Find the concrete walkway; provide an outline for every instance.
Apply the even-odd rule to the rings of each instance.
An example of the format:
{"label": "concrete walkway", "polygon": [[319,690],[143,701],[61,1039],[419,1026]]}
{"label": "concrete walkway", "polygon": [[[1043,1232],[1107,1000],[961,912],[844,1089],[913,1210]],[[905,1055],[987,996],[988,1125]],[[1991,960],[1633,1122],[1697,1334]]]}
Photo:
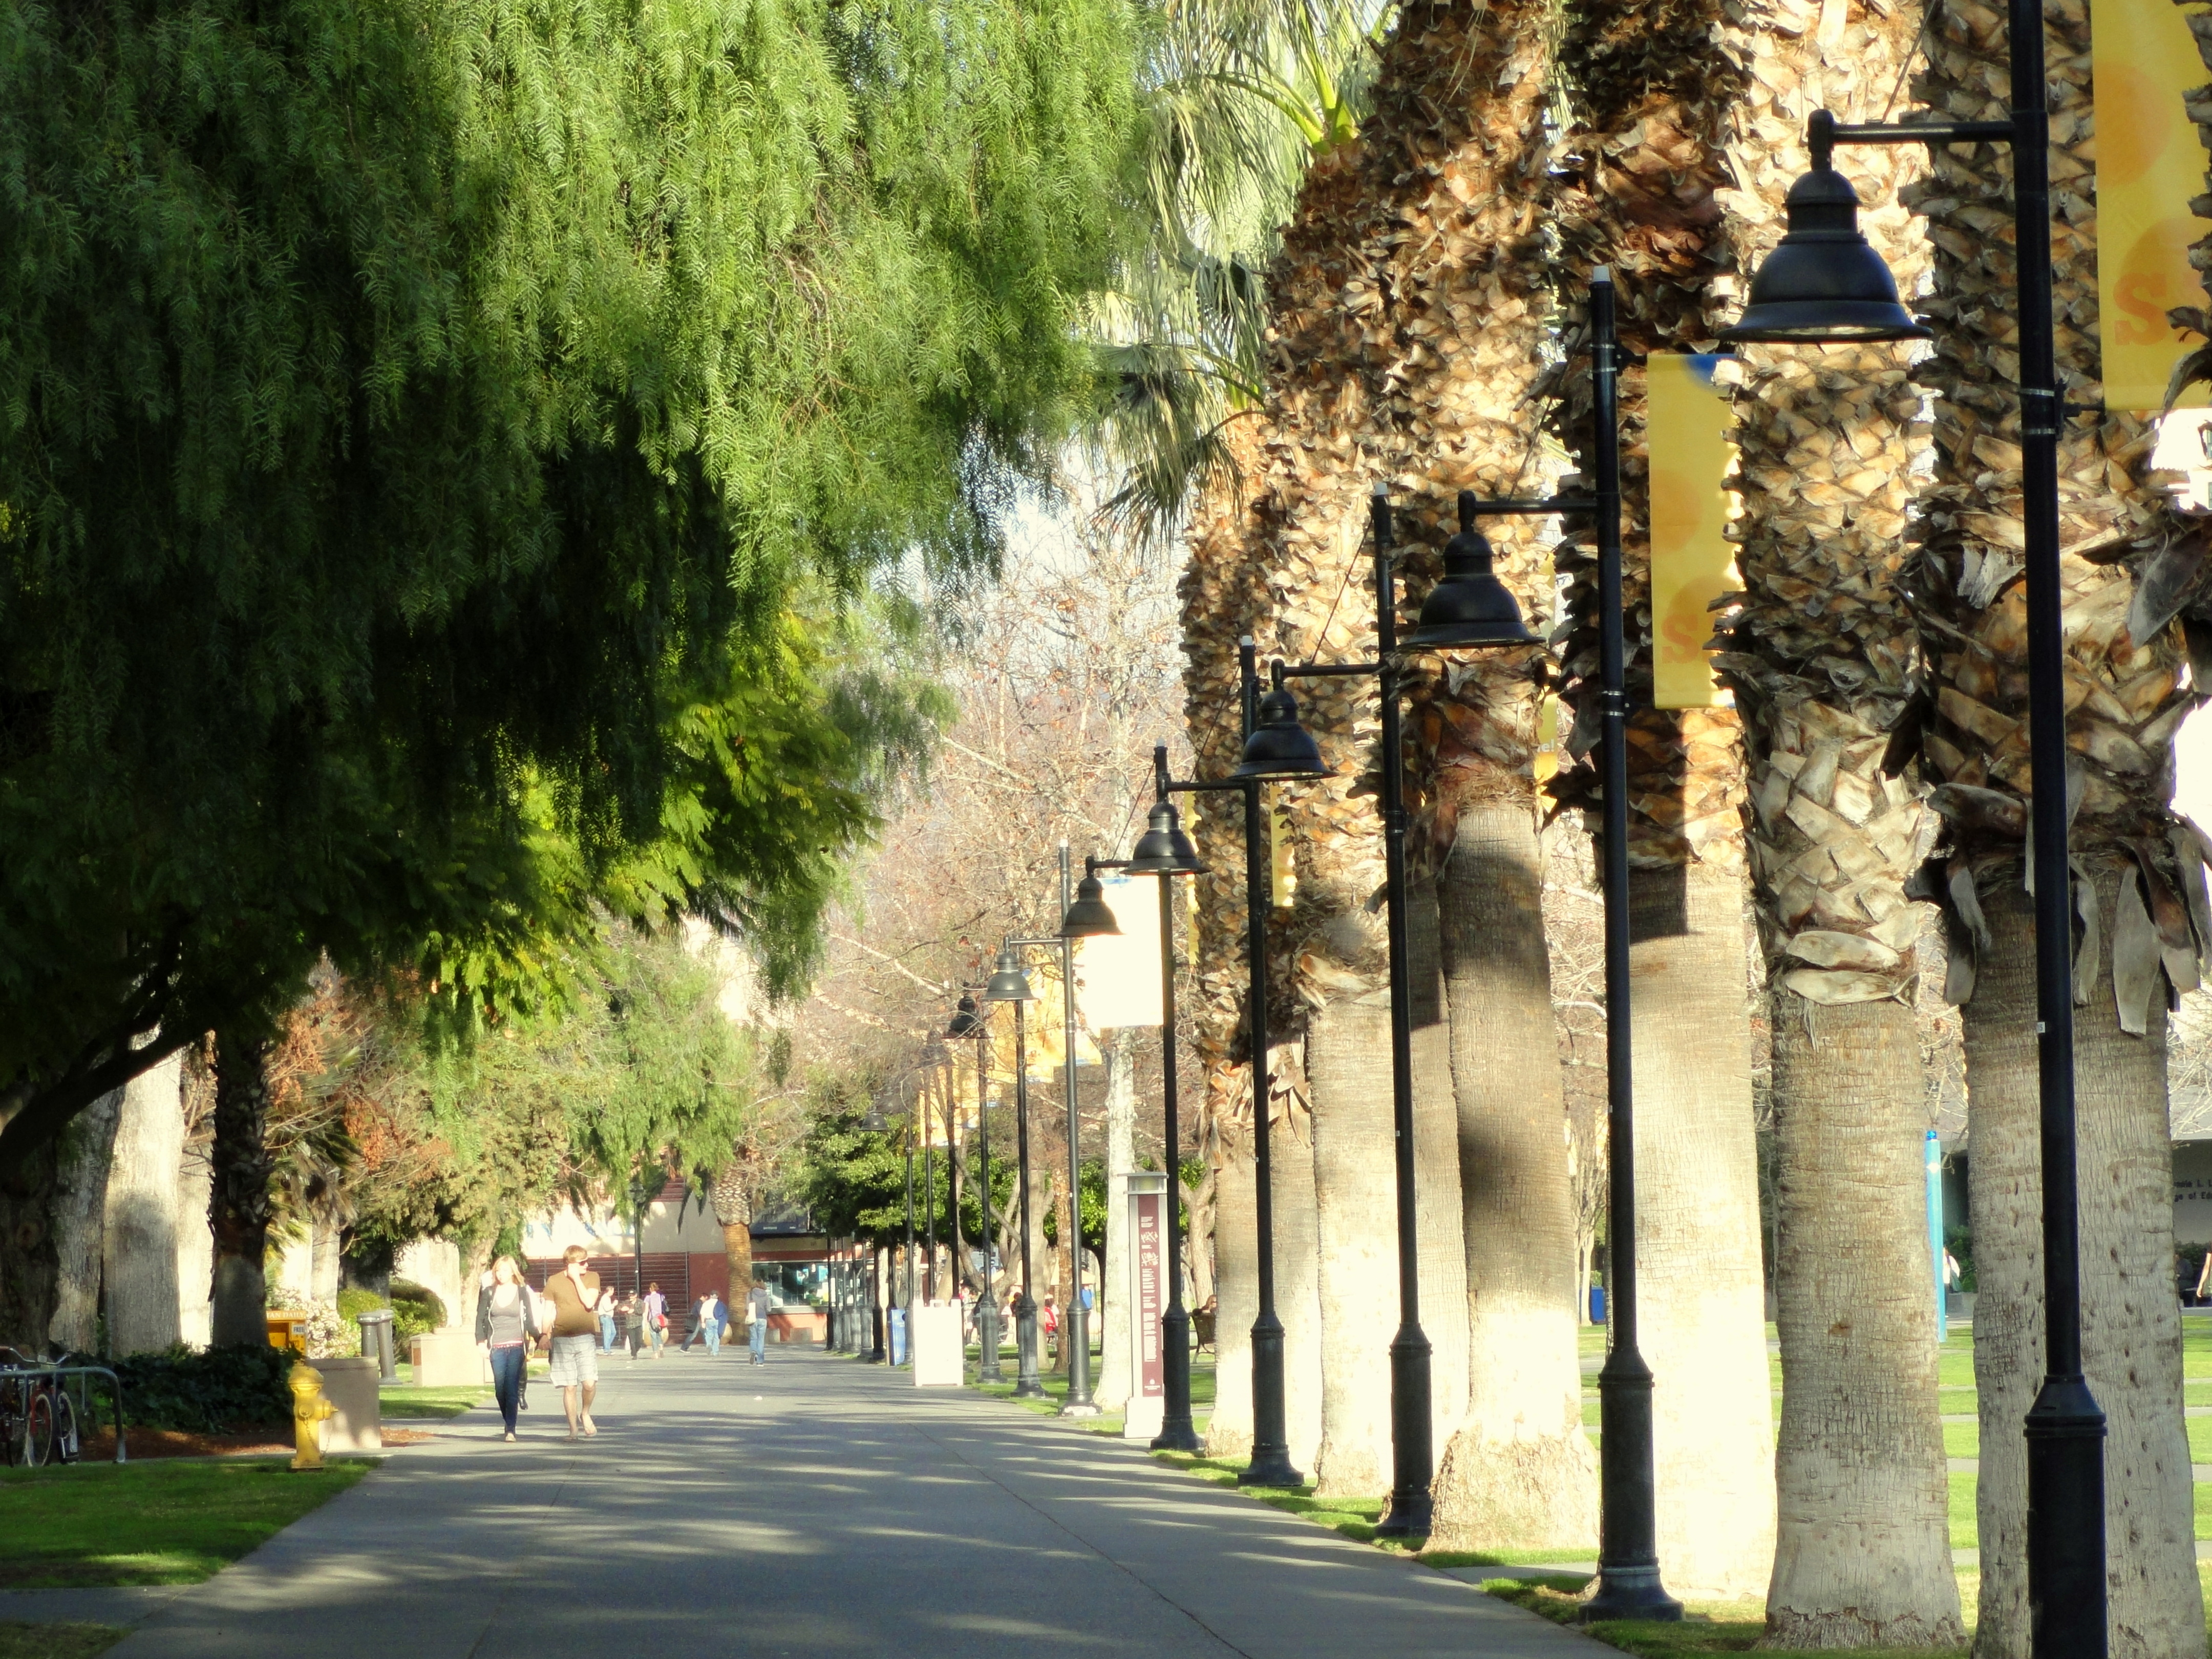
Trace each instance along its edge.
{"label": "concrete walkway", "polygon": [[904,1376],[816,1353],[795,1353],[753,1369],[740,1352],[607,1367],[598,1439],[570,1446],[554,1427],[554,1391],[538,1385],[524,1444],[504,1446],[489,1411],[471,1412],[436,1443],[409,1450],[222,1575],[148,1609],[111,1659],[234,1659],[304,1654],[337,1659],[553,1659],[621,1653],[954,1659],[1060,1654],[1087,1659],[1328,1659],[1373,1650],[1412,1659],[1565,1659],[1613,1652],[1456,1581],[1176,1473],[1131,1449],[968,1394],[917,1392]]}

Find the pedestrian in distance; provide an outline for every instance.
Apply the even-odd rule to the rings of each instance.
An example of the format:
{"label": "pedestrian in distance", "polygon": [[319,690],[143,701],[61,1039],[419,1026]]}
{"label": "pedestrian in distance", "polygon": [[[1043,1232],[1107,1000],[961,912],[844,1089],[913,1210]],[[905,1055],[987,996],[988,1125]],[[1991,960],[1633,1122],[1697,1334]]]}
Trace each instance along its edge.
{"label": "pedestrian in distance", "polygon": [[656,1280],[649,1283],[642,1304],[645,1327],[653,1358],[657,1359],[662,1356],[666,1330],[666,1298],[660,1291]]}
{"label": "pedestrian in distance", "polygon": [[696,1309],[696,1328],[684,1346],[687,1352],[694,1342],[703,1339],[710,1358],[718,1357],[721,1340],[722,1311],[719,1295],[710,1288],[700,1298]]}
{"label": "pedestrian in distance", "polygon": [[614,1293],[611,1287],[602,1290],[597,1307],[600,1339],[600,1352],[610,1353],[615,1350],[618,1340]]}
{"label": "pedestrian in distance", "polygon": [[747,1297],[746,1315],[750,1364],[763,1364],[766,1362],[764,1351],[772,1300],[765,1285],[756,1282]]}
{"label": "pedestrian in distance", "polygon": [[598,1433],[591,1412],[598,1381],[596,1308],[602,1289],[598,1275],[585,1270],[588,1254],[583,1246],[572,1244],[565,1249],[563,1271],[548,1280],[547,1295],[552,1307],[550,1379],[561,1392],[570,1440]]}
{"label": "pedestrian in distance", "polygon": [[530,1350],[540,1334],[532,1298],[515,1259],[503,1255],[496,1258],[480,1290],[476,1317],[476,1341],[488,1358],[494,1382],[495,1399],[504,1424],[504,1441],[517,1441],[517,1425]]}
{"label": "pedestrian in distance", "polygon": [[620,1342],[632,1363],[636,1359],[642,1340],[641,1304],[638,1295],[626,1292],[617,1302],[616,1314],[621,1333]]}
{"label": "pedestrian in distance", "polygon": [[1053,1294],[1048,1293],[1043,1300],[1039,1317],[1042,1340],[1048,1358],[1056,1359],[1058,1349],[1059,1316]]}

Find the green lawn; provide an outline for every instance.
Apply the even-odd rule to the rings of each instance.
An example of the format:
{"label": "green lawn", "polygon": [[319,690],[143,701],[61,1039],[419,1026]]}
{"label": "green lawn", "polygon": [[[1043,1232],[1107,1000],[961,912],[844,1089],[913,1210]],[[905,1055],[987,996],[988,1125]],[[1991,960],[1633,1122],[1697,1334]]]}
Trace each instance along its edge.
{"label": "green lawn", "polygon": [[0,1623],[0,1659],[91,1659],[121,1640],[129,1632],[125,1628],[87,1625],[34,1625]]}
{"label": "green lawn", "polygon": [[381,1415],[386,1420],[451,1419],[493,1398],[493,1391],[489,1386],[428,1388],[388,1383],[380,1389]]}
{"label": "green lawn", "polygon": [[41,1470],[0,1471],[0,1589],[198,1583],[362,1478],[371,1465],[363,1460],[337,1462],[320,1471],[294,1473],[281,1459],[79,1465]]}
{"label": "green lawn", "polygon": [[[1046,1370],[1039,1379],[1047,1394],[1044,1399],[1014,1400],[1013,1392],[1017,1364],[1011,1352],[1002,1357],[1003,1380],[994,1384],[969,1383],[988,1397],[1007,1400],[1043,1415],[1057,1414],[1064,1403],[1069,1389],[1066,1376]],[[1214,1365],[1210,1359],[1194,1364],[1191,1373],[1191,1398],[1194,1422],[1202,1433],[1215,1401]],[[1120,1435],[1126,1419],[1121,1413],[1103,1413],[1095,1418],[1077,1420],[1085,1428],[1097,1432]],[[1099,1355],[1093,1353],[1092,1375],[1095,1383],[1100,1362]],[[971,1366],[976,1350],[970,1345]]]}

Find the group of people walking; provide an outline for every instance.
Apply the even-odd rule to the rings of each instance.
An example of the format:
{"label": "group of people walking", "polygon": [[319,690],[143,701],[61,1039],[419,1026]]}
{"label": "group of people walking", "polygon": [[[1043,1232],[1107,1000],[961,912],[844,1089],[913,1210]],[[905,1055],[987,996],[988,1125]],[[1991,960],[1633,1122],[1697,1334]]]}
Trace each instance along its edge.
{"label": "group of people walking", "polygon": [[[598,1435],[592,1412],[597,1392],[599,1358],[627,1346],[632,1361],[647,1352],[661,1358],[669,1334],[669,1305],[657,1282],[647,1282],[642,1293],[618,1295],[586,1267],[589,1252],[578,1244],[565,1249],[562,1270],[549,1278],[543,1293],[531,1289],[515,1257],[503,1255],[495,1259],[482,1281],[476,1317],[476,1341],[487,1355],[507,1443],[517,1440],[517,1420],[526,1398],[529,1355],[544,1341],[550,1358],[550,1380],[560,1391],[570,1441]],[[682,1352],[703,1341],[710,1358],[717,1357],[732,1317],[720,1295],[710,1288],[697,1299]],[[748,1328],[750,1364],[765,1364],[765,1340],[774,1300],[765,1285],[756,1283],[747,1295],[742,1316]]]}

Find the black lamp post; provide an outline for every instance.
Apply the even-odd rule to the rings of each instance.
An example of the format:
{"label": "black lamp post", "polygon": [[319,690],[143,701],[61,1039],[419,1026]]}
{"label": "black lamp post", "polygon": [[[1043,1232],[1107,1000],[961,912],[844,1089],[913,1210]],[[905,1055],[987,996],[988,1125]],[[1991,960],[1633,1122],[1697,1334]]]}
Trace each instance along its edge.
{"label": "black lamp post", "polygon": [[[1617,337],[1610,271],[1601,265],[1593,274],[1590,290],[1596,488],[1591,498],[1480,501],[1463,491],[1459,504],[1463,526],[1479,514],[1589,514],[1595,519],[1600,572],[1602,836],[1608,1116],[1608,1353],[1600,1374],[1601,1531],[1597,1587],[1582,1613],[1586,1620],[1679,1620],[1682,1608],[1663,1589],[1657,1559],[1651,1375],[1638,1343],[1627,835],[1626,644],[1622,603]],[[1424,628],[1408,640],[1411,646],[1425,645]],[[1457,539],[1480,541],[1469,527]]]}
{"label": "black lamp post", "polygon": [[1268,1075],[1267,939],[1269,900],[1264,785],[1270,781],[1329,776],[1312,737],[1298,723],[1296,700],[1280,685],[1260,696],[1255,641],[1248,635],[1240,641],[1240,684],[1244,742],[1239,764],[1224,781],[1162,781],[1162,793],[1237,791],[1243,795],[1247,890],[1249,988],[1247,1014],[1254,1111],[1258,1314],[1251,1330],[1254,1437],[1251,1460],[1237,1481],[1246,1486],[1296,1486],[1304,1477],[1290,1461],[1285,1406],[1284,1330],[1274,1306]]}
{"label": "black lamp post", "polygon": [[1026,1094],[1025,1005],[1036,999],[1012,949],[1003,946],[982,994],[985,1001],[1013,1003],[1015,1009],[1016,1051],[1015,1055],[1018,1199],[1020,1212],[1021,1286],[1016,1309],[1018,1366],[1015,1397],[1038,1398],[1045,1395],[1038,1370],[1036,1306],[1032,1291],[1030,1237],[1030,1172]]}
{"label": "black lamp post", "polygon": [[2101,1659],[2108,1652],[2103,1449],[2106,1422],[2082,1375],[2071,969],[2073,896],[2069,862],[2057,458],[2061,410],[2052,316],[2044,14],[2041,0],[2009,0],[2010,119],[1846,126],[1816,111],[1808,126],[1814,169],[1790,191],[1790,232],[1755,276],[1744,318],[1723,340],[1785,343],[1929,338],[1929,332],[1903,310],[1887,267],[1856,229],[1856,195],[1831,165],[1835,143],[2008,143],[2013,149],[2027,642],[2043,1217],[2046,1372],[2025,1424],[2028,1485],[2027,1561],[2032,1650],[2038,1659]]}
{"label": "black lamp post", "polygon": [[[1390,512],[1386,494],[1378,483],[1372,503],[1377,660],[1274,668],[1277,684],[1287,678],[1375,675],[1379,682],[1382,810],[1384,829],[1397,1243],[1401,1323],[1391,1344],[1393,1488],[1376,1535],[1400,1539],[1427,1535],[1431,1522],[1434,1463],[1431,1349],[1419,1317],[1418,1192],[1415,1170],[1403,758]],[[1447,546],[1445,575],[1428,598],[1407,648],[1426,650],[1539,645],[1542,641],[1527,630],[1514,597],[1492,571],[1488,543],[1466,528]]]}
{"label": "black lamp post", "polygon": [[1181,1290],[1180,1157],[1172,877],[1206,872],[1168,796],[1170,782],[1166,746],[1156,745],[1153,755],[1157,798],[1146,829],[1127,860],[1086,859],[1086,877],[1063,921],[1062,935],[1070,939],[1120,933],[1118,921],[1103,901],[1103,888],[1088,872],[1109,866],[1158,877],[1163,1062],[1164,1139],[1170,1179],[1166,1220],[1166,1270],[1169,1301],[1162,1317],[1163,1428],[1149,1443],[1152,1449],[1196,1452],[1200,1447],[1192,1418],[1189,1390],[1190,1322]]}
{"label": "black lamp post", "polygon": [[945,1035],[951,1040],[973,1040],[976,1045],[981,1231],[985,1260],[984,1288],[976,1316],[979,1346],[978,1382],[998,1382],[1001,1376],[999,1351],[999,1324],[992,1269],[995,1244],[991,1208],[992,1193],[988,1152],[988,1021],[979,1013],[974,996],[963,994]]}
{"label": "black lamp post", "polygon": [[915,1305],[915,1224],[913,1151],[918,1116],[919,1089],[910,1107],[908,1130],[905,1144],[904,1303],[903,1325],[906,1340],[906,1363],[911,1364],[914,1334],[912,1316]]}
{"label": "black lamp post", "polygon": [[[1015,947],[1054,949],[1060,954],[1063,990],[1065,1101],[1066,1112],[1070,1237],[1064,1240],[1071,1268],[1071,1304],[1063,1311],[1070,1384],[1060,1415],[1085,1418],[1099,1414],[1091,1389],[1087,1314],[1081,1303],[1082,1260],[1080,1216],[1079,1118],[1077,1102],[1076,1053],[1077,1030],[1073,938],[1064,933],[1049,938],[1011,940]],[[1070,848],[1064,840],[1058,848],[1062,916],[1072,908]]]}

